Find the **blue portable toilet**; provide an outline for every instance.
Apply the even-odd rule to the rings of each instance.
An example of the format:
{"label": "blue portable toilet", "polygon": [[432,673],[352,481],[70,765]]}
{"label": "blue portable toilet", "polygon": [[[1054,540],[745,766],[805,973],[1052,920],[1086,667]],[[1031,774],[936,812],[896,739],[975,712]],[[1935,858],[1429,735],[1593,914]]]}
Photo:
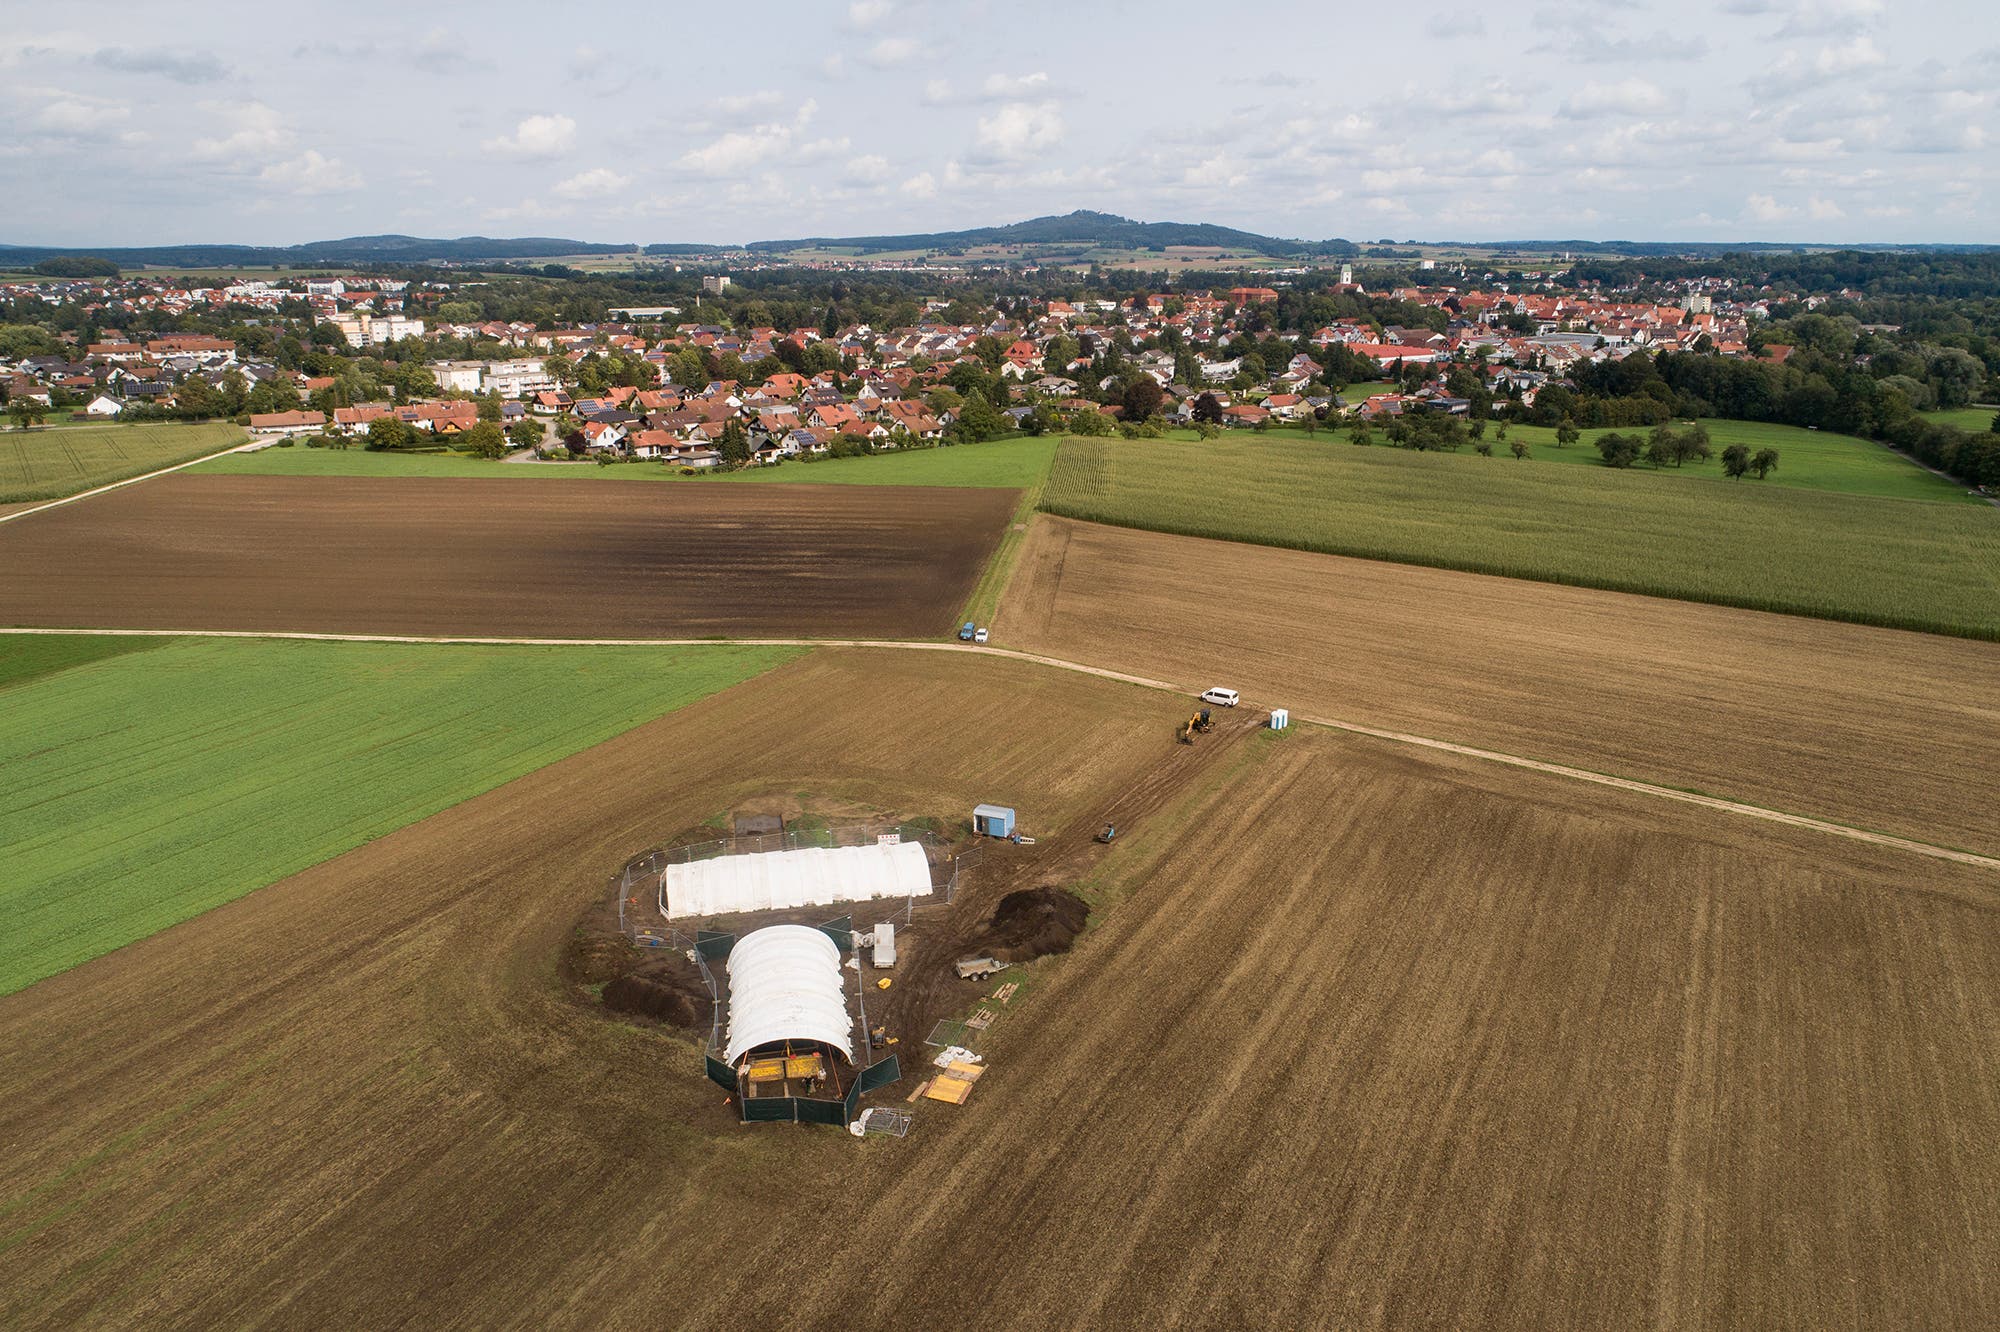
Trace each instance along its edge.
{"label": "blue portable toilet", "polygon": [[975,807],[973,821],[975,834],[1007,839],[1014,834],[1016,817],[1014,809],[990,804],[982,804]]}

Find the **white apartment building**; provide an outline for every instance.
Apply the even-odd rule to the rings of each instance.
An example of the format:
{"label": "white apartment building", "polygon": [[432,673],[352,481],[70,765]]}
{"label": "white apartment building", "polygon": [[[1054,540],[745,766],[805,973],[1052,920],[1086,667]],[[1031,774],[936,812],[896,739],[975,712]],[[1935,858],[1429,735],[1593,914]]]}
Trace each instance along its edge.
{"label": "white apartment building", "polygon": [[372,315],[366,312],[355,312],[350,314],[337,316],[330,321],[342,334],[351,347],[361,347],[389,342],[408,337],[422,337],[426,331],[423,319],[394,315]]}

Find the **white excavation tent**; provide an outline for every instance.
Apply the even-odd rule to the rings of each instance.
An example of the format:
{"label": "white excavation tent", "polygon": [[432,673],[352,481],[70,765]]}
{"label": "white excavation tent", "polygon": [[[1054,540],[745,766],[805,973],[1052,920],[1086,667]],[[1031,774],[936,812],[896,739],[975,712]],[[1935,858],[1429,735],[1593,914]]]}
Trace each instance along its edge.
{"label": "white excavation tent", "polygon": [[662,912],[670,919],[717,916],[750,911],[790,909],[883,898],[927,895],[931,890],[929,866],[923,845],[913,842],[826,849],[816,848],[729,856],[669,866],[662,882]]}
{"label": "white excavation tent", "polygon": [[729,1015],[724,1061],[733,1066],[746,1053],[771,1041],[819,1041],[837,1050],[853,1062],[852,1025],[845,1002],[839,949],[823,931],[803,925],[777,925],[754,931],[735,943],[728,957]]}

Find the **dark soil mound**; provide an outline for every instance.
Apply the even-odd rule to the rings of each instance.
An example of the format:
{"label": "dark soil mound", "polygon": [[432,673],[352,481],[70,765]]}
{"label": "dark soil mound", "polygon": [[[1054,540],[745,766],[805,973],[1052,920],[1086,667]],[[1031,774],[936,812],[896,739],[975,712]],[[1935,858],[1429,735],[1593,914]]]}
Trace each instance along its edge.
{"label": "dark soil mound", "polygon": [[682,1028],[694,1029],[707,1024],[710,1001],[705,987],[690,967],[685,975],[678,968],[650,966],[642,970],[614,979],[605,986],[601,996],[605,1007],[613,1011],[647,1017]]}
{"label": "dark soil mound", "polygon": [[1070,891],[1051,886],[1012,892],[1001,899],[981,940],[990,952],[1001,961],[1020,962],[1048,954],[1067,952],[1088,921],[1089,908],[1083,900]]}
{"label": "dark soil mound", "polygon": [[634,970],[642,954],[621,934],[593,934],[580,929],[569,939],[563,959],[564,973],[574,984],[585,985],[604,983]]}

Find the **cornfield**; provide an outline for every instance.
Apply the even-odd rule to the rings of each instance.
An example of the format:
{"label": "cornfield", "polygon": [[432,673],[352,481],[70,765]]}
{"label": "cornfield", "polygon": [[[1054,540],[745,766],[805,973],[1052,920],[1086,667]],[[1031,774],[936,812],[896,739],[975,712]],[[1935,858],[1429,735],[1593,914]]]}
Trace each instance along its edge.
{"label": "cornfield", "polygon": [[1068,439],[1059,452],[1040,507],[1060,516],[1131,527],[1987,639],[2000,638],[2000,516],[1989,507],[1944,505],[1742,484],[1634,485],[1616,473],[1332,442],[1251,439],[1193,442]]}

